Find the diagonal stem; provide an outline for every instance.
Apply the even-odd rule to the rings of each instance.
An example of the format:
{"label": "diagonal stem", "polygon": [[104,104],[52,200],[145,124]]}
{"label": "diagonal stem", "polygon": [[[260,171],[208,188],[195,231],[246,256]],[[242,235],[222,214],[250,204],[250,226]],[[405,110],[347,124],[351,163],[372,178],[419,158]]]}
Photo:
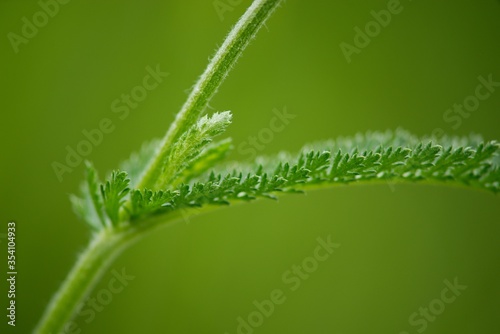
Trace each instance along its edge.
{"label": "diagonal stem", "polygon": [[246,47],[266,21],[283,0],[255,0],[232,29],[219,49],[209,63],[206,69],[193,88],[186,102],[183,106],[163,139],[159,150],[138,182],[138,189],[150,188],[155,189],[162,188],[157,182],[164,168],[168,168],[168,157],[173,144],[183,132],[187,131],[190,126],[203,114],[208,104]]}
{"label": "diagonal stem", "polygon": [[91,291],[116,257],[132,244],[137,241],[160,228],[166,227],[177,222],[183,218],[182,212],[176,212],[171,214],[155,216],[143,221],[139,224],[132,224],[119,228],[112,228],[104,229],[95,234],[87,247],[82,253],[59,289],[52,299],[33,333],[40,334],[54,334],[74,332],[74,325],[71,321],[83,301]]}
{"label": "diagonal stem", "polygon": [[72,325],[70,321],[76,311],[81,301],[85,298],[116,256],[120,253],[126,243],[127,238],[125,234],[118,234],[108,229],[104,229],[94,236],[87,248],[81,255],[70,272],[57,293],[53,297],[37,327],[34,332],[38,334],[58,334],[70,329]]}

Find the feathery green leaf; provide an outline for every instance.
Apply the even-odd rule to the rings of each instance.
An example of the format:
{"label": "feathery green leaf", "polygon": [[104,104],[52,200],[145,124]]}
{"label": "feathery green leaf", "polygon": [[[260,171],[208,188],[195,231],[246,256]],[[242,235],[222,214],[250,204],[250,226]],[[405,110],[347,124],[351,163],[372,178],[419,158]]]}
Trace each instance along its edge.
{"label": "feathery green leaf", "polygon": [[[296,155],[281,153],[274,157],[261,157],[256,164],[227,163],[189,185],[183,183],[170,193],[164,202],[147,212],[165,213],[180,208],[199,207],[205,205],[226,205],[233,201],[250,200],[260,197],[275,199],[280,192],[300,192],[304,190],[342,184],[380,182],[438,182],[457,185],[464,185],[480,189],[496,192],[500,191],[500,175],[498,165],[493,162],[500,149],[500,145],[495,142],[477,143],[477,137],[471,140],[455,138],[445,139],[444,143],[468,143],[472,146],[458,147],[434,145],[431,141],[421,142],[406,132],[400,130],[396,132],[374,133],[309,145]],[[309,147],[325,147],[322,151]],[[401,146],[393,147],[394,142]],[[409,143],[404,145],[406,139]]]}
{"label": "feathery green leaf", "polygon": [[73,209],[80,219],[88,223],[92,228],[97,230],[105,226],[106,226],[106,218],[104,214],[104,204],[99,190],[100,182],[96,170],[90,162],[86,161],[85,163],[86,167],[86,179],[81,186],[80,196],[72,195],[70,197]]}
{"label": "feathery green leaf", "polygon": [[129,187],[130,180],[126,172],[118,171],[113,171],[110,179],[105,184],[101,184],[101,192],[104,203],[105,210],[107,215],[111,221],[114,227],[119,223],[119,218],[120,210],[125,201],[124,199],[130,190]]}
{"label": "feathery green leaf", "polygon": [[[500,191],[500,175],[497,157],[500,147],[496,142],[481,142],[478,137],[458,138],[446,138],[442,141],[444,146],[436,145],[429,139],[420,140],[404,131],[372,133],[307,145],[297,154],[280,153],[273,157],[259,157],[254,164],[231,162],[222,164],[208,172],[211,167],[225,155],[231,144],[229,139],[206,146],[212,136],[222,132],[229,122],[229,118],[217,113],[216,119],[204,118],[181,139],[173,150],[175,161],[189,161],[176,166],[177,173],[166,178],[170,186],[160,190],[142,189],[132,189],[130,196],[130,206],[122,210],[129,187],[128,173],[115,171],[107,182],[101,186],[101,197],[96,191],[98,178],[90,164],[87,174],[86,193],[81,200],[74,203],[76,208],[85,212],[81,216],[89,215],[86,220],[91,221],[104,207],[107,215],[115,227],[120,221],[138,223],[149,215],[167,213],[177,209],[199,207],[206,205],[226,205],[233,201],[249,201],[260,197],[275,199],[277,194],[302,192],[308,189],[348,184],[386,182],[424,182],[463,185],[494,192]],[[137,155],[126,164],[134,171],[140,170],[148,154],[143,152]],[[458,143],[464,145],[459,147],[450,146]],[[173,184],[171,180],[177,180],[178,185]],[[145,146],[146,151],[150,150],[149,146]],[[120,212],[126,213],[120,218]]]}
{"label": "feathery green leaf", "polygon": [[192,179],[202,174],[224,159],[232,148],[232,142],[231,138],[226,138],[226,139],[208,144],[200,153],[188,162],[185,170],[179,175],[175,181],[171,183],[171,186],[175,186],[182,183],[187,183]]}
{"label": "feathery green leaf", "polygon": [[231,121],[232,116],[229,110],[224,112],[216,112],[210,118],[206,115],[201,118],[183,134],[173,146],[163,165],[161,173],[155,183],[154,189],[159,190],[168,186],[175,182],[177,177],[189,167],[189,163],[200,155],[204,147],[211,142],[214,137],[224,132]]}

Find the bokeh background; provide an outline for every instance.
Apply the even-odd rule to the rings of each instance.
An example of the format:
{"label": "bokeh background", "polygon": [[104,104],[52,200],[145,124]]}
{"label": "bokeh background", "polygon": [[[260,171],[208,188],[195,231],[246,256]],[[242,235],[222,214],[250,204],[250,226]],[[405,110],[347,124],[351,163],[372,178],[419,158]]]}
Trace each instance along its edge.
{"label": "bokeh background", "polygon": [[[446,279],[457,280],[468,288],[426,327],[425,333],[498,333],[500,306],[500,199],[493,194],[466,189],[423,185],[378,185],[341,187],[280,198],[280,202],[260,201],[198,216],[151,235],[124,252],[114,263],[92,295],[105,288],[112,277],[111,270],[124,270],[135,278],[87,324],[84,317],[76,318],[81,333],[237,333],[237,317],[245,318],[256,309],[252,301],[268,299],[271,290],[282,289],[288,299],[253,333],[306,333],[329,334],[416,332],[424,327],[409,325],[409,316],[440,297]],[[84,171],[81,164],[59,182],[52,168],[53,161],[64,162],[67,144],[73,148],[84,138],[81,131],[95,129],[103,118],[110,118],[117,127],[88,155],[102,175],[114,168],[144,141],[163,135],[213,51],[251,1],[221,1],[232,9],[218,14],[212,1],[74,1],[60,5],[59,12],[15,53],[7,33],[21,34],[23,16],[30,20],[42,7],[35,1],[0,1],[0,79],[2,102],[0,129],[0,238],[9,220],[18,222],[18,272],[17,327],[9,328],[2,313],[1,333],[30,333],[49,300],[90,238],[89,229],[73,215],[67,195],[76,192]],[[303,143],[370,130],[405,128],[420,136],[439,128],[452,135],[479,133],[489,140],[499,138],[500,88],[455,129],[443,119],[444,111],[473,94],[480,75],[500,81],[500,2],[492,0],[402,1],[403,10],[348,64],[338,44],[353,43],[354,29],[374,20],[369,12],[387,9],[387,1],[340,2],[288,0],[252,43],[211,104],[213,110],[233,110],[234,122],[228,132],[237,146],[269,125],[275,107],[297,115],[259,154],[298,149]],[[329,236],[342,246],[293,292],[282,282],[282,274],[311,255],[319,238]],[[111,102],[143,82],[147,65],[171,74],[122,121],[111,109]],[[7,307],[5,278],[0,280],[0,310]],[[236,149],[230,158],[244,160],[249,158]],[[1,252],[6,255],[6,239],[0,239]]]}

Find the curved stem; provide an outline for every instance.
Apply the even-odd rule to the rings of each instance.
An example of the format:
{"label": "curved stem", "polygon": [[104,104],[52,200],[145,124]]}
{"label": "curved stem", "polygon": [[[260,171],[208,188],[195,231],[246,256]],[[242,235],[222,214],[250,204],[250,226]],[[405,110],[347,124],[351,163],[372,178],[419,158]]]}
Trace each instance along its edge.
{"label": "curved stem", "polygon": [[[91,241],[83,253],[82,253],[58,291],[53,297],[45,312],[34,331],[38,334],[54,334],[65,333],[66,326],[71,326],[71,320],[80,307],[82,302],[109,267],[115,258],[124,250],[132,244],[157,229],[167,227],[185,218],[185,213],[180,210],[168,214],[153,216],[136,224],[132,223],[121,228],[105,229],[94,235]],[[217,210],[217,206],[209,206],[197,210],[197,214]]]}
{"label": "curved stem", "polygon": [[50,303],[35,332],[40,334],[59,333],[63,331],[77,309],[80,303],[90,291],[102,275],[111,262],[121,251],[126,243],[126,235],[114,233],[110,230],[106,229],[95,235],[85,251],[83,252],[59,290]]}
{"label": "curved stem", "polygon": [[94,235],[91,241],[79,258],[58,291],[53,297],[44,314],[34,332],[38,334],[54,334],[64,332],[66,326],[70,326],[70,321],[81,305],[82,300],[86,297],[105,272],[116,257],[126,248],[156,228],[167,226],[170,223],[175,223],[183,214],[179,212],[170,214],[168,217],[162,216],[153,217],[136,225],[128,225],[122,228],[104,229]]}
{"label": "curved stem", "polygon": [[208,104],[246,47],[273,12],[278,7],[282,0],[255,0],[240,19],[230,32],[223,43],[209,63],[206,69],[193,88],[187,100],[176,117],[162,141],[159,151],[138,182],[138,189],[148,188],[157,189],[161,189],[166,186],[157,182],[162,171],[167,162],[169,152],[176,139],[193,124],[202,115]]}

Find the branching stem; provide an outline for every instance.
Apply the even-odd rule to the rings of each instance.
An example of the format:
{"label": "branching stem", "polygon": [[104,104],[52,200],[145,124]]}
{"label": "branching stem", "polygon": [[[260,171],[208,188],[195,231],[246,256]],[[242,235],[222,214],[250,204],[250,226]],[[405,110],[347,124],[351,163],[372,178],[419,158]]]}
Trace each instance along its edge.
{"label": "branching stem", "polygon": [[256,0],[247,10],[230,32],[221,46],[211,60],[206,69],[193,88],[187,100],[176,117],[162,141],[159,151],[148,167],[138,183],[138,189],[148,188],[155,189],[161,189],[162,185],[158,184],[157,181],[165,168],[169,168],[167,159],[173,144],[183,132],[185,132],[204,112],[209,102],[216,92],[246,47],[273,12],[280,4],[282,0]]}
{"label": "branching stem", "polygon": [[[151,163],[137,183],[137,189],[151,188],[156,189],[162,186],[158,184],[159,177],[168,163],[167,159],[172,145],[179,137],[185,131],[199,119],[209,102],[236,62],[246,47],[272,13],[280,4],[281,0],[255,0],[231,31],[194,87],[186,102],[176,117],[162,141],[160,148]],[[158,225],[152,222],[142,222],[138,225],[127,225],[120,227],[107,228],[100,231],[95,235],[72,269],[67,278],[51,301],[35,331],[38,334],[58,334],[64,331],[84,298],[85,298],[116,256],[133,241],[144,235],[145,230]],[[172,215],[166,219],[172,221],[179,217]]]}

